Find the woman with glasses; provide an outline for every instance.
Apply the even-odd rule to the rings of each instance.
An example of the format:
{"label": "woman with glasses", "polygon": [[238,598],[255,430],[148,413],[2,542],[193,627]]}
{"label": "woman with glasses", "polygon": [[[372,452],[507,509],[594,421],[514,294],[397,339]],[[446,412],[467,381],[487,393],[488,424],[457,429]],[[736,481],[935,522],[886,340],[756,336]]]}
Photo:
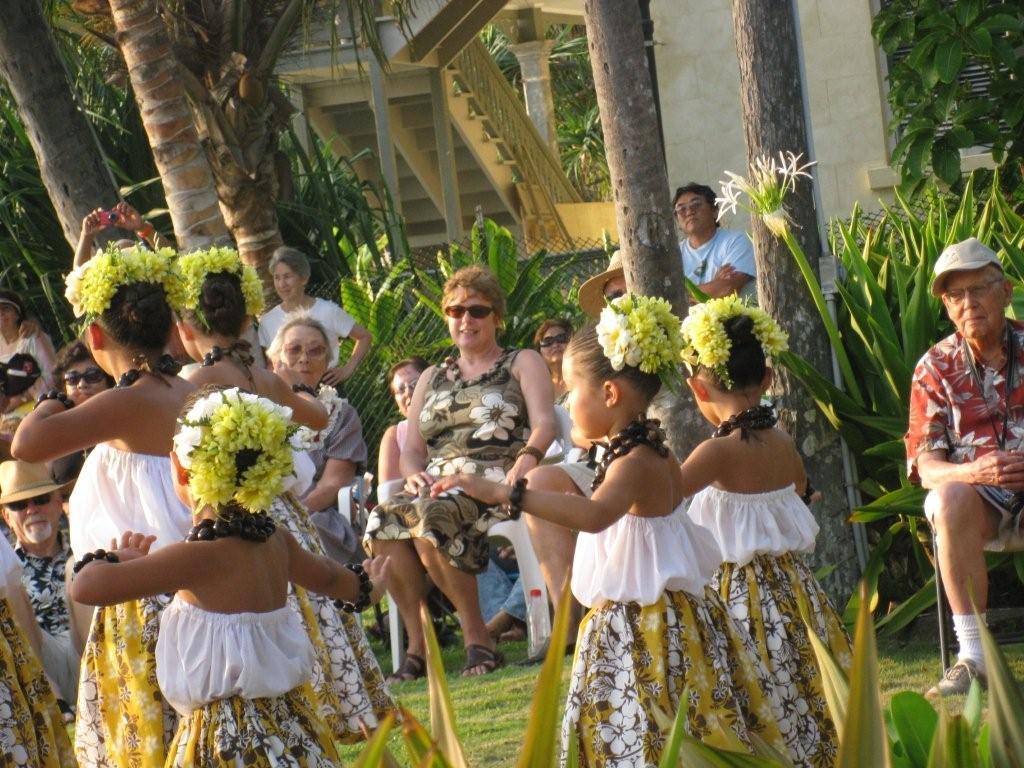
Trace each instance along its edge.
{"label": "woman with glasses", "polygon": [[441,304],[457,354],[423,372],[412,397],[408,419],[416,428],[407,431],[399,463],[406,480],[404,490],[373,510],[367,524],[366,541],[373,553],[391,556],[393,577],[389,590],[407,627],[409,640],[405,662],[395,677],[408,680],[422,673],[425,652],[419,606],[426,593],[426,572],[457,609],[466,648],[465,676],[483,675],[496,669],[503,663],[481,614],[475,576],[486,569],[489,552],[486,529],[500,518],[470,498],[457,493],[431,499],[428,490],[437,477],[466,471],[513,484],[539,463],[555,435],[552,391],[547,367],[537,351],[503,349],[497,338],[505,313],[505,297],[494,274],[483,266],[471,266],[455,272],[445,284]]}
{"label": "woman with glasses", "polygon": [[560,404],[565,398],[567,390],[562,374],[562,360],[567,345],[572,335],[572,325],[568,320],[554,318],[544,321],[535,333],[534,340],[540,354],[549,369],[553,387],[555,402]]}
{"label": "woman with glasses", "polygon": [[329,334],[317,320],[305,315],[298,315],[287,320],[278,332],[267,354],[280,374],[296,377],[305,390],[317,393],[317,397],[328,413],[328,423],[322,430],[306,432],[309,444],[308,454],[315,468],[313,485],[300,497],[321,537],[327,555],[340,562],[362,562],[363,556],[358,538],[351,524],[338,513],[337,502],[339,490],[352,484],[357,470],[368,458],[358,413],[325,379],[329,365]]}
{"label": "woman with glasses", "polygon": [[98,366],[87,346],[80,340],[75,340],[61,349],[57,356],[57,360],[54,370],[54,380],[62,385],[65,393],[75,405],[80,405],[93,396],[116,385],[114,379]]}

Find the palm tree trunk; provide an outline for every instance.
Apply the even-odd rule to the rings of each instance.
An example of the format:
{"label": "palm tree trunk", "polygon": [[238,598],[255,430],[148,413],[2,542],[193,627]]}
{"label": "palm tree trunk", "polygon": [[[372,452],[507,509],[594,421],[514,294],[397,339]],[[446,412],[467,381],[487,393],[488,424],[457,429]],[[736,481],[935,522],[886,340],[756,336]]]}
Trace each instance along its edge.
{"label": "palm tree trunk", "polygon": [[117,40],[125,60],[142,119],[162,182],[179,249],[186,251],[229,240],[229,233],[219,206],[212,173],[200,142],[165,25],[158,13],[156,0],[110,0],[110,6],[117,33]]}
{"label": "palm tree trunk", "polygon": [[[636,0],[585,0],[584,13],[593,73],[615,205],[620,249],[628,287],[634,293],[667,298],[680,317],[685,316],[688,304],[684,287],[682,264],[671,207],[670,192],[661,146],[654,96],[647,66],[640,9]],[[651,410],[664,422],[673,451],[684,457],[708,430],[688,393],[665,393]]]}
{"label": "palm tree trunk", "polygon": [[[748,160],[787,151],[810,156],[803,105],[796,27],[791,2],[765,3],[760,0],[733,0],[733,17],[740,76],[740,92]],[[805,456],[809,477],[825,498],[813,511],[821,528],[814,557],[815,565],[837,565],[826,585],[833,596],[850,596],[859,575],[852,529],[846,520],[850,512],[845,493],[840,437],[818,410],[812,396],[784,369],[776,369],[776,392],[781,404],[781,417]],[[761,220],[754,216],[752,228],[756,261],[759,304],[789,332],[791,350],[809,362],[825,377],[831,379],[831,353],[825,329],[797,265],[782,241],[771,234]],[[794,233],[815,269],[822,253],[811,180],[802,179],[788,199]]]}
{"label": "palm tree trunk", "polygon": [[68,242],[73,249],[77,244],[83,218],[96,207],[110,208],[118,199],[118,192],[85,116],[78,108],[59,53],[41,9],[40,0],[9,0],[4,9],[4,19],[0,26],[0,72],[10,89],[39,165],[42,180]]}

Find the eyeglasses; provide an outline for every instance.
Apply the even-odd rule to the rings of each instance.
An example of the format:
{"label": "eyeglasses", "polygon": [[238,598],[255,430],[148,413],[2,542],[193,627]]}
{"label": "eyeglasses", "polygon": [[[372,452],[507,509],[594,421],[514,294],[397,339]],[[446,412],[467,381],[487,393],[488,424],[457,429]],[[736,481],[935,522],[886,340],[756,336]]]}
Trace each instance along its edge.
{"label": "eyeglasses", "polygon": [[83,382],[88,385],[98,384],[106,378],[105,372],[97,367],[88,367],[84,372],[73,371],[69,371],[64,374],[63,379],[67,386],[74,387]]}
{"label": "eyeglasses", "polygon": [[1005,278],[993,278],[983,283],[977,284],[960,289],[949,290],[942,293],[942,298],[949,303],[956,304],[961,304],[968,298],[978,299],[984,296],[995,285],[1003,282]]}
{"label": "eyeglasses", "polygon": [[688,204],[677,204],[674,208],[675,213],[679,214],[698,211],[705,204],[705,200],[696,200],[698,201],[693,201]]}
{"label": "eyeglasses", "polygon": [[541,348],[545,348],[556,345],[564,345],[568,343],[570,337],[568,333],[556,334],[558,335],[546,336],[539,341],[539,345]]}
{"label": "eyeglasses", "polygon": [[449,318],[460,319],[467,313],[473,318],[478,319],[482,319],[487,317],[493,313],[494,307],[487,305],[474,305],[470,306],[454,305],[449,305],[444,308],[444,312]]}
{"label": "eyeglasses", "polygon": [[398,395],[412,394],[414,391],[419,379],[415,379],[409,382],[403,382],[393,387],[393,394]]}
{"label": "eyeglasses", "polygon": [[48,504],[52,497],[52,493],[45,493],[37,496],[26,499],[6,503],[5,506],[12,511],[25,511],[30,505],[41,506]]}
{"label": "eyeglasses", "polygon": [[605,292],[604,296],[607,301],[613,301],[626,295],[627,291],[621,288]]}
{"label": "eyeglasses", "polygon": [[288,345],[284,347],[283,352],[284,356],[290,360],[298,360],[304,353],[308,360],[316,360],[326,357],[328,347],[321,345],[306,347],[296,344],[294,345]]}

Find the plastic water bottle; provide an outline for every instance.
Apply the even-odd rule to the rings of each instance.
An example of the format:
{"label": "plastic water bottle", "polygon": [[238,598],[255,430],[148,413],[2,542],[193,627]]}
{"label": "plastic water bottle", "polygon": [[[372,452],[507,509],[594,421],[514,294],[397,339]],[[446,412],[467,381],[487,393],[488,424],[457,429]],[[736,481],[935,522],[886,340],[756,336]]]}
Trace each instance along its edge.
{"label": "plastic water bottle", "polygon": [[534,659],[542,656],[546,652],[551,632],[550,618],[547,601],[540,589],[533,589],[529,591],[527,606],[527,620],[529,647],[529,658]]}

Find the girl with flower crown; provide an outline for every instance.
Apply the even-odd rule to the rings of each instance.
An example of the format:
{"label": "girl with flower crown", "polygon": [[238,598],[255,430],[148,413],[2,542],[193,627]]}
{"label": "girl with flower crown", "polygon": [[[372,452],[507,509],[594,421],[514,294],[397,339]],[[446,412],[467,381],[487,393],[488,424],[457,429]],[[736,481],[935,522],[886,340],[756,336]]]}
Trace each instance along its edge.
{"label": "girl with flower crown", "polygon": [[[254,269],[243,265],[236,251],[224,247],[182,255],[177,262],[187,288],[177,330],[188,355],[203,364],[186,375],[196,386],[215,385],[240,387],[292,409],[294,419],[304,425],[299,433],[304,445],[315,443],[317,435],[332,428],[337,420],[339,398],[331,386],[318,394],[295,372],[285,368],[277,373],[254,367],[248,344],[238,337],[247,319],[262,312],[262,285]],[[377,662],[369,646],[359,620],[339,609],[327,596],[310,594],[300,588],[290,591],[289,602],[300,615],[316,650],[313,678],[319,712],[339,740],[354,741],[364,739],[365,729],[374,729],[384,714],[394,708]],[[268,514],[310,552],[325,555],[323,542],[306,509],[293,492],[302,492],[315,471],[301,472],[297,464],[295,477],[286,482],[285,491],[272,500]],[[311,464],[303,452],[299,460]]]}
{"label": "girl with flower crown", "polygon": [[[86,320],[84,337],[98,365],[120,383],[75,407],[62,391],[45,392],[35,410],[21,423],[11,448],[16,457],[27,461],[42,462],[95,445],[84,464],[69,502],[70,540],[75,555],[106,545],[127,528],[153,537],[155,549],[182,540],[190,526],[190,511],[177,499],[171,483],[169,455],[177,412],[194,386],[177,376],[178,365],[163,352],[171,331],[172,309],[180,306],[184,287],[170,250],[154,252],[137,247],[122,250],[113,245],[70,272],[66,294],[77,316]],[[95,613],[82,659],[75,737],[76,753],[81,764],[123,767],[161,764],[175,723],[175,712],[164,702],[156,686],[154,653],[160,611],[167,601],[160,597],[111,606]]]}
{"label": "girl with flower crown", "polygon": [[685,727],[692,736],[720,746],[738,738],[749,745],[754,734],[783,750],[770,683],[749,642],[709,584],[721,558],[713,537],[686,516],[684,480],[657,421],[644,418],[647,408],[665,380],[679,383],[680,324],[664,300],[626,295],[603,310],[601,323],[574,336],[562,362],[570,415],[581,438],[608,442],[589,497],[531,490],[522,479],[510,487],[467,474],[441,478],[430,489],[435,496],[458,489],[486,504],[502,505],[512,518],[523,512],[579,531],[571,580],[574,597],[590,608],[581,625],[562,730],[563,762],[571,739],[576,741],[581,765],[622,768],[658,764],[674,712],[685,707]]}
{"label": "girl with flower crown", "polygon": [[838,751],[837,734],[826,705],[821,676],[799,608],[801,601],[809,607],[812,628],[844,667],[851,662],[849,640],[830,601],[800,555],[813,551],[818,527],[805,502],[812,494],[801,459],[789,434],[775,427],[775,411],[760,401],[772,378],[766,359],[786,349],[786,335],[766,313],[731,296],[694,307],[683,324],[684,357],[694,372],[688,382],[702,413],[716,429],[714,437],[699,445],[681,466],[686,494],[696,493],[688,508],[690,518],[712,532],[725,558],[713,582],[733,616],[757,644],[759,654],[772,675],[787,716],[779,722],[796,765],[832,766]]}
{"label": "girl with flower crown", "polygon": [[154,537],[125,531],[116,550],[91,552],[76,564],[71,589],[74,599],[99,606],[157,594],[175,593],[161,617],[155,673],[162,693],[182,717],[169,751],[166,766],[327,768],[340,765],[331,733],[316,712],[310,682],[316,651],[296,611],[286,602],[290,582],[342,601],[348,611],[362,611],[383,593],[389,562],[383,558],[347,567],[307,551],[266,513],[293,471],[295,441],[290,409],[242,390],[206,387],[186,402],[178,422],[171,458],[175,493],[192,508],[196,523],[185,540],[150,552]]}

